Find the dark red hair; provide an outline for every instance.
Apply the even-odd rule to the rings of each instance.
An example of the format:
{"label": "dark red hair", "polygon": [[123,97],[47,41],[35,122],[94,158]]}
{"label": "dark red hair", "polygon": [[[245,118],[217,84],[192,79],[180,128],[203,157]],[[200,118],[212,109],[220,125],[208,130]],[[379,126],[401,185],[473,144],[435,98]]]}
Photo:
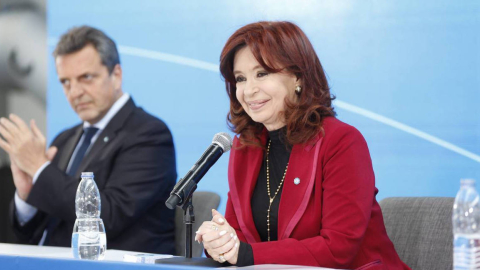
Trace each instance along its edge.
{"label": "dark red hair", "polygon": [[258,62],[266,71],[273,73],[279,72],[283,70],[295,75],[301,82],[302,91],[296,100],[285,100],[285,109],[284,114],[286,126],[286,143],[293,144],[306,143],[322,131],[322,120],[326,117],[335,115],[331,102],[335,98],[331,96],[327,80],[322,66],[310,42],[302,30],[296,25],[290,22],[272,22],[262,21],[244,26],[236,31],[228,40],[222,51],[220,59],[220,71],[225,80],[226,89],[230,99],[230,111],[226,117],[233,132],[240,134],[240,139],[243,145],[254,145],[261,146],[258,139],[264,128],[263,124],[255,122],[247,114],[236,97],[236,81],[233,73],[234,59],[236,52],[243,47],[248,46]]}

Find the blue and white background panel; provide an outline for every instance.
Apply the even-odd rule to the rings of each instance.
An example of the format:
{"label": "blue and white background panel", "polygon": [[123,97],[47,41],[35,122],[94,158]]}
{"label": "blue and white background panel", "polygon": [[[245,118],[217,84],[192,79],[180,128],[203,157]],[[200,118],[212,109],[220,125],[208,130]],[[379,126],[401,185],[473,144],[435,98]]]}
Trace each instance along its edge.
{"label": "blue and white background panel", "polygon": [[[261,20],[288,20],[296,23],[304,30],[312,42],[328,76],[332,91],[337,98],[334,104],[339,119],[358,128],[366,138],[371,152],[379,192],[377,199],[393,196],[454,196],[459,187],[460,178],[471,177],[480,179],[480,106],[480,1],[473,0],[455,1],[436,0],[378,1],[327,0],[323,1],[242,0],[230,1],[161,1],[147,0],[129,1],[109,0],[99,1],[89,0],[69,2],[50,0],[48,4],[49,53],[53,51],[55,43],[59,36],[73,26],[87,24],[102,29],[116,41],[120,49],[124,78],[124,90],[132,95],[137,103],[153,114],[163,119],[173,132],[177,154],[179,176],[184,175],[208,146],[215,133],[227,130],[226,119],[229,104],[222,79],[218,71],[219,55],[228,37],[237,29],[245,24]],[[56,75],[53,59],[50,57],[47,106],[48,137],[50,141],[62,129],[80,121],[66,101]],[[224,212],[228,189],[227,176],[228,155],[224,155],[199,184],[199,190],[215,191],[223,197],[220,211]]]}

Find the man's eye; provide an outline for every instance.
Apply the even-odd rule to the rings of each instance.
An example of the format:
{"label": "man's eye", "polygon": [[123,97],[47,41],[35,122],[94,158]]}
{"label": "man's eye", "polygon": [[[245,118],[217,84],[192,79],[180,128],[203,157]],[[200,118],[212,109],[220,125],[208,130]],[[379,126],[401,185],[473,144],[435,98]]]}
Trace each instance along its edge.
{"label": "man's eye", "polygon": [[86,74],[85,76],[84,74],[84,79],[88,81],[93,79],[94,76],[91,74]]}
{"label": "man's eye", "polygon": [[63,86],[67,86],[70,85],[70,81],[68,80],[60,80],[60,82]]}
{"label": "man's eye", "polygon": [[238,76],[237,78],[236,76],[236,81],[237,83],[242,82],[247,80],[242,76]]}

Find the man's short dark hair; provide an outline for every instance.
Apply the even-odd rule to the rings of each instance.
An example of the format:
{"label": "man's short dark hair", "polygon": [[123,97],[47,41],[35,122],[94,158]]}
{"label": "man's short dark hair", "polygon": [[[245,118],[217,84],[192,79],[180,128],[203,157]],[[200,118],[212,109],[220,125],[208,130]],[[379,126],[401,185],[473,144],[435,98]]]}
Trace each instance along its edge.
{"label": "man's short dark hair", "polygon": [[102,64],[106,66],[110,74],[111,74],[115,66],[121,63],[115,42],[102,31],[89,26],[81,26],[79,27],[75,27],[71,29],[66,33],[62,35],[52,55],[56,58],[59,56],[70,54],[79,51],[89,44],[93,45],[100,56]]}

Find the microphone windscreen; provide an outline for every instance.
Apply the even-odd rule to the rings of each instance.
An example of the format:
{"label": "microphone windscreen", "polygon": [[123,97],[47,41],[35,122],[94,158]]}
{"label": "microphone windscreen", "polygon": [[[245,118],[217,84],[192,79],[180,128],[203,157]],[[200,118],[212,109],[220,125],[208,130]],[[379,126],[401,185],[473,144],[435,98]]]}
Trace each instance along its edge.
{"label": "microphone windscreen", "polygon": [[231,148],[232,144],[232,140],[229,134],[224,132],[220,132],[220,133],[215,134],[213,139],[212,142],[218,145],[222,148],[224,153],[229,151]]}

